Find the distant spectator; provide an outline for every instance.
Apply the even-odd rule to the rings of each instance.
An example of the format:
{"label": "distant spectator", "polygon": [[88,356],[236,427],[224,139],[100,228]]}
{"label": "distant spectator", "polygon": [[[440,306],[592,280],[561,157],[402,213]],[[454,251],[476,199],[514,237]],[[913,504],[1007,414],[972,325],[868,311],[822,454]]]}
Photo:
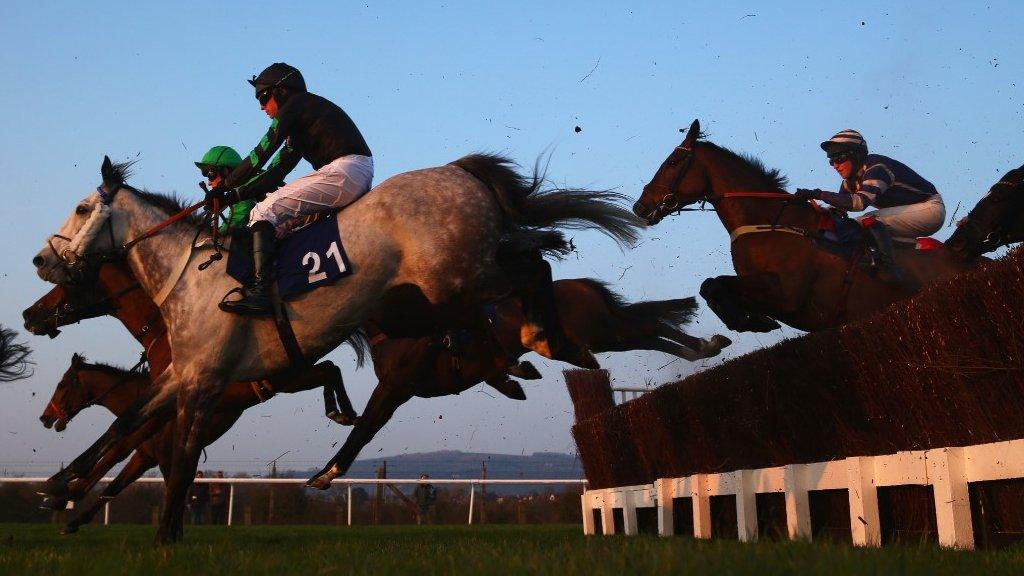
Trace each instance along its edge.
{"label": "distant spectator", "polygon": [[[187,500],[189,509],[191,514],[192,523],[195,525],[205,524],[206,520],[210,497],[209,485],[204,483],[193,483],[189,491]],[[196,471],[196,479],[201,479],[204,477],[202,471]]]}
{"label": "distant spectator", "polygon": [[[430,508],[436,500],[436,490],[430,483],[419,483],[416,488],[413,496],[415,501],[419,508],[419,513],[417,517],[417,524],[430,523],[428,515]],[[420,481],[429,479],[428,474],[424,473],[420,476]]]}
{"label": "distant spectator", "polygon": [[[229,485],[218,482],[209,484],[209,499],[212,524],[226,524],[226,516],[228,500]],[[224,478],[223,471],[217,471],[214,478]]]}

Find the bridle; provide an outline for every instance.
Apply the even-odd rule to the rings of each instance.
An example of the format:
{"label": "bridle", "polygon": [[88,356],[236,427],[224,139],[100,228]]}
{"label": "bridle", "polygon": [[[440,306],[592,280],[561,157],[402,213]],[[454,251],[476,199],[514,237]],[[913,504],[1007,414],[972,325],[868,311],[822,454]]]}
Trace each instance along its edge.
{"label": "bridle", "polygon": [[[121,378],[101,394],[95,395],[86,387],[82,383],[79,376],[79,372],[83,367],[72,368],[73,375],[73,379],[69,386],[74,389],[80,389],[84,391],[84,395],[83,404],[72,412],[66,411],[51,398],[48,405],[53,411],[57,417],[57,420],[61,420],[67,423],[83,410],[98,404],[109,395],[132,379],[129,375]],[[131,373],[135,374],[137,370],[133,369]]]}
{"label": "bridle", "polygon": [[657,203],[653,211],[648,215],[648,219],[660,219],[668,215],[686,210],[685,206],[698,202],[706,202],[706,198],[684,202],[681,202],[677,193],[677,189],[691,167],[695,156],[691,147],[682,144],[676,147],[665,162],[666,166],[671,168],[681,164],[670,184],[650,183],[644,186],[643,194],[647,194],[649,190],[657,191],[663,191],[661,198]]}

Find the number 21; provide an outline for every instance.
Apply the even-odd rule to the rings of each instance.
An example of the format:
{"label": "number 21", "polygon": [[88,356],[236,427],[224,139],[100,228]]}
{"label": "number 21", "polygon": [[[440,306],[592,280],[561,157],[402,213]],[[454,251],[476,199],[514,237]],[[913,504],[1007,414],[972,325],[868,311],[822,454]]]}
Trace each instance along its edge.
{"label": "number 21", "polygon": [[[321,281],[327,278],[327,273],[321,270],[321,258],[319,254],[311,251],[304,255],[301,262],[304,267],[312,266],[308,271],[308,282],[310,284]],[[346,269],[337,242],[332,242],[329,247],[325,255],[329,259],[333,258],[340,272],[345,272]]]}

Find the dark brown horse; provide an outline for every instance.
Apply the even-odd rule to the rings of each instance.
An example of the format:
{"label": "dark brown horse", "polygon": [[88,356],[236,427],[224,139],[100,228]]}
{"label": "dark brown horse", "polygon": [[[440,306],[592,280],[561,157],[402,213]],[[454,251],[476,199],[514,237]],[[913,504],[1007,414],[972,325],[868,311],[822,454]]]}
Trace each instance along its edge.
{"label": "dark brown horse", "polygon": [[957,225],[957,229],[945,244],[967,263],[983,254],[1012,243],[1024,242],[1024,166],[1006,173]]}
{"label": "dark brown horse", "polygon": [[739,155],[699,138],[700,124],[695,120],[681,145],[677,146],[663,163],[634,206],[634,212],[654,225],[667,215],[698,202],[711,203],[730,237],[732,257],[737,276],[723,276],[706,280],[700,290],[711,308],[731,330],[744,331],[769,331],[778,327],[776,320],[807,332],[836,326],[887,307],[918,292],[923,286],[955,275],[968,267],[948,250],[917,250],[899,247],[896,256],[908,279],[900,286],[887,285],[857,263],[858,256],[848,257],[822,248],[821,239],[815,236],[822,215],[809,202],[797,201],[784,190],[786,179],[776,170],[768,170],[757,160]]}
{"label": "dark brown horse", "polygon": [[[414,397],[433,397],[458,394],[483,381],[511,399],[525,399],[525,395],[517,382],[508,378],[502,361],[495,358],[487,342],[491,335],[470,331],[450,332],[439,338],[388,338],[371,324],[365,328],[370,339],[375,372],[379,381],[362,413],[338,454],[308,485],[322,489],[329,488],[331,479],[345,473],[363,448],[390,419],[398,408]],[[596,353],[635,350],[658,350],[690,360],[714,356],[731,343],[726,337],[715,335],[708,341],[687,335],[678,328],[691,320],[698,307],[694,298],[628,304],[602,283],[591,279],[567,279],[554,282],[554,296],[560,322],[569,340],[579,347]],[[521,345],[520,328],[526,323],[522,303],[517,299],[508,299],[495,304],[493,312],[493,328],[498,341],[512,361],[529,351]]]}
{"label": "dark brown horse", "polygon": [[[94,405],[101,405],[118,417],[151,390],[151,379],[148,371],[129,371],[101,364],[90,364],[81,356],[75,353],[70,366],[57,386],[40,419],[47,428],[54,426],[59,432],[81,410]],[[279,393],[293,393],[323,387],[323,383],[340,379],[340,370],[331,362],[325,361],[298,375],[273,381],[243,382],[232,383],[223,393],[214,416],[210,434],[206,439],[207,446],[228,431],[246,409],[266,401]],[[89,522],[103,506],[155,465],[166,476],[169,470],[173,453],[174,424],[171,420],[155,435],[138,446],[126,465],[95,501],[69,521],[65,529],[67,533],[77,532],[79,526]]]}

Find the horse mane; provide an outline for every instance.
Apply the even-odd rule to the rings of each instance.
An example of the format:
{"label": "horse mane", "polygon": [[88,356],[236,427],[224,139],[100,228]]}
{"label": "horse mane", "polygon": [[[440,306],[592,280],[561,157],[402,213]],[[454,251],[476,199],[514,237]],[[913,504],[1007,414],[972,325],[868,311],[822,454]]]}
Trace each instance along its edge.
{"label": "horse mane", "polygon": [[[155,207],[164,212],[169,216],[173,216],[187,208],[186,201],[173,193],[163,193],[153,192],[146,190],[140,190],[127,185],[122,186],[136,195],[145,202]],[[196,212],[194,212],[185,217],[186,222],[196,228],[202,227],[205,219]]]}
{"label": "horse mane", "polygon": [[[779,169],[771,168],[766,167],[762,160],[750,154],[740,154],[709,141],[701,139],[700,143],[721,152],[734,159],[748,166],[759,177],[763,179],[768,187],[775,191],[784,191],[789,184],[788,179]],[[697,137],[702,138],[706,137],[703,132]]]}
{"label": "horse mane", "polygon": [[93,363],[88,361],[84,355],[77,354],[81,360],[83,368],[100,372],[112,376],[120,378],[149,377],[149,370],[141,370],[134,372],[126,368],[104,363]]}
{"label": "horse mane", "polygon": [[[138,160],[130,160],[111,164],[109,178],[113,181],[118,183],[119,187],[127,189],[138,196],[147,203],[172,216],[182,211],[188,207],[184,200],[172,193],[167,194],[138,189],[126,183],[133,173],[132,169]],[[193,212],[184,219],[197,229],[203,225],[205,219]]]}

